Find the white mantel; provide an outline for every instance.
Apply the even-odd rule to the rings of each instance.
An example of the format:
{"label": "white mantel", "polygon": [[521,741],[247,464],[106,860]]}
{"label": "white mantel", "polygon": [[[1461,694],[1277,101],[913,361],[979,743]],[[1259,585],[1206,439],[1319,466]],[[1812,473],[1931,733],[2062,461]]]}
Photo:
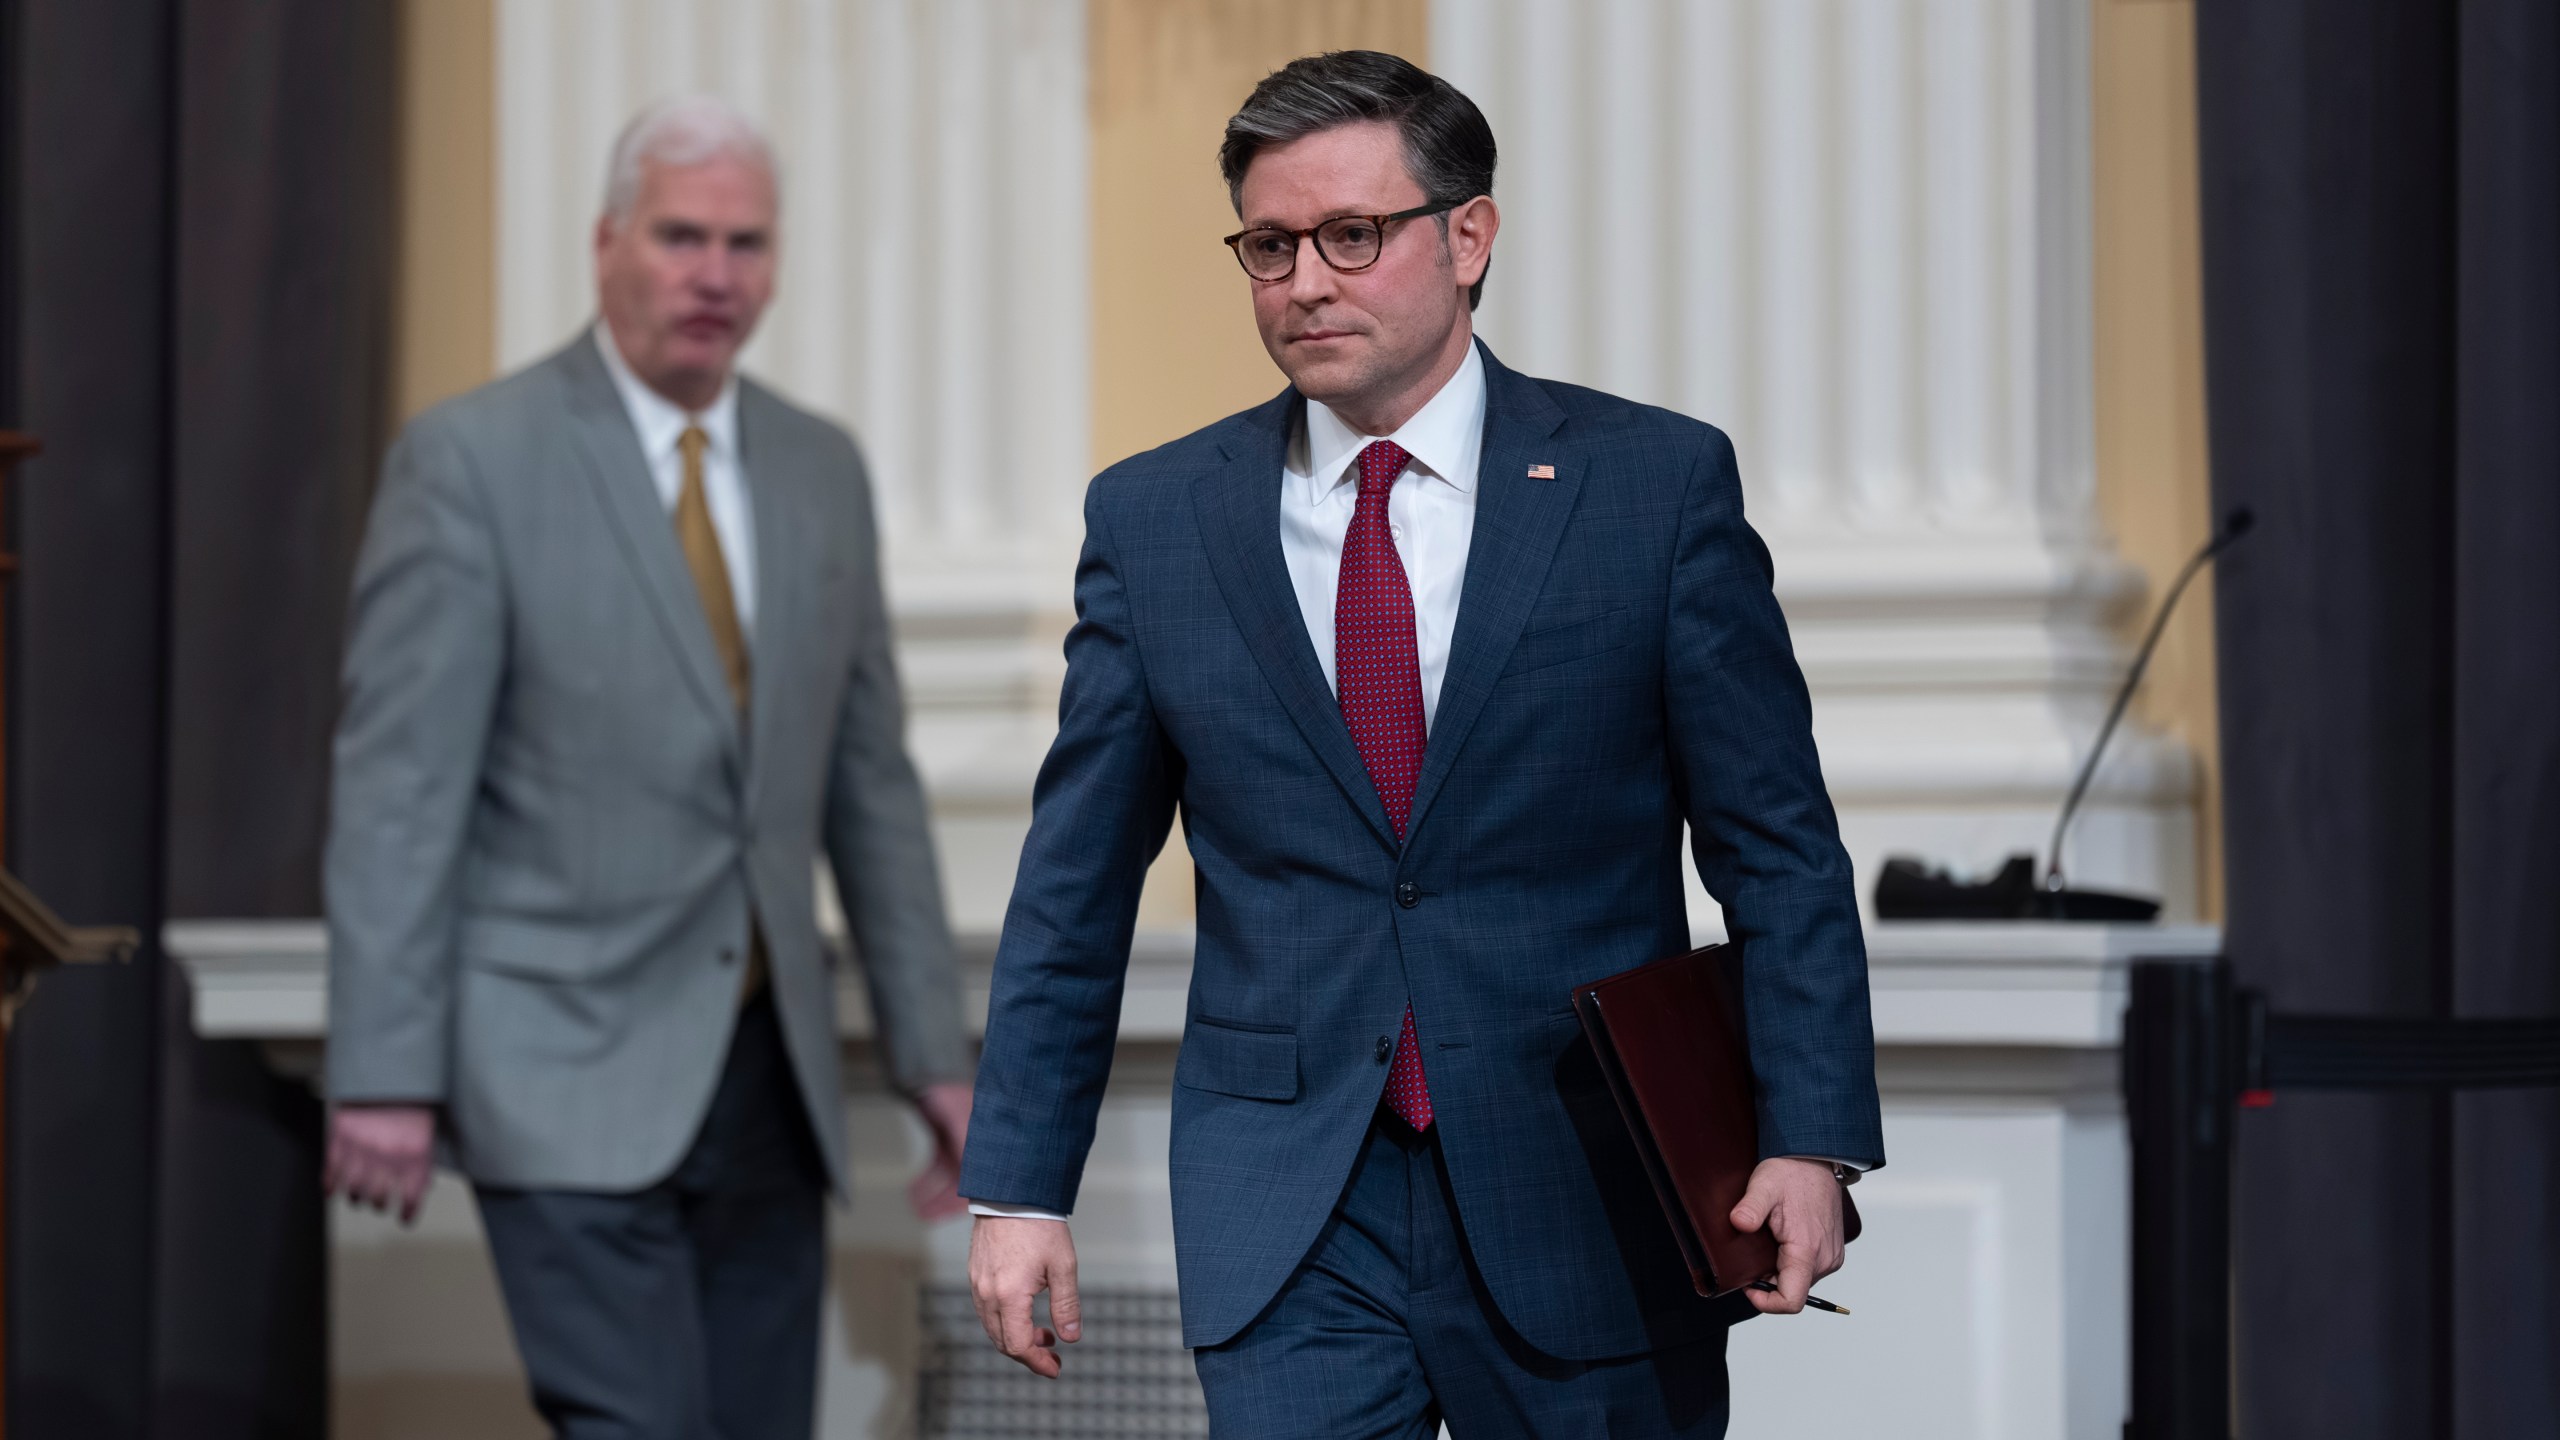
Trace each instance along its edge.
{"label": "white mantel", "polygon": [[[2115,1440],[2125,1411],[2128,1162],[2115,1063],[2129,965],[2134,959],[2207,957],[2220,946],[2214,928],[2025,924],[1876,924],[1867,936],[1889,1163],[1856,1191],[1868,1226],[1845,1271],[1820,1288],[1856,1315],[1753,1322],[1734,1332],[1735,1435],[1872,1432],[1883,1415],[1907,1440]],[[917,1225],[903,1210],[902,1183],[923,1155],[920,1133],[875,1079],[859,979],[848,973],[839,989],[857,1178],[854,1208],[837,1219],[824,1435],[892,1436],[912,1402],[914,1287],[962,1279],[965,1230]],[[335,1234],[335,1358],[341,1386],[384,1386],[385,1404],[429,1404],[435,1388],[508,1383],[514,1364],[466,1193],[446,1180],[414,1232],[366,1215],[341,1214]],[[1173,1276],[1165,1169],[1172,1053],[1185,1012],[1191,938],[1183,931],[1141,931],[1123,1006],[1120,1056],[1081,1198],[1077,1239],[1088,1285],[1170,1286]],[[326,1037],[325,934],[318,921],[173,923],[164,943],[190,976],[200,1034],[265,1043],[285,1070],[314,1075]],[[966,1014],[983,1018],[993,937],[963,935]]]}
{"label": "white mantel", "polygon": [[[2117,1044],[2127,967],[2134,958],[2211,955],[2220,945],[2216,927],[1976,923],[1877,923],[1867,931],[1875,1023],[1879,1046],[2020,1047],[2112,1050]],[[207,1039],[254,1039],[283,1050],[326,1040],[326,929],[320,920],[172,921],[163,940],[192,980],[195,1030]],[[1135,937],[1120,1030],[1123,1042],[1170,1042],[1180,1039],[1189,981],[1191,936],[1188,930],[1141,929]],[[964,1008],[973,1038],[982,1033],[995,946],[992,934],[963,933]],[[848,1044],[868,1040],[871,1024],[859,976],[848,966],[838,981],[839,1016]]]}

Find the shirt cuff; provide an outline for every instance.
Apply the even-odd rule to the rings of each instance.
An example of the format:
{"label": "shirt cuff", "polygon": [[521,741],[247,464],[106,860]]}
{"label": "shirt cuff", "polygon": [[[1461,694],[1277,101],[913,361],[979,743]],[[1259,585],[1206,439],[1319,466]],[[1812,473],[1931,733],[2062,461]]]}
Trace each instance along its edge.
{"label": "shirt cuff", "polygon": [[1863,1173],[1873,1167],[1861,1162],[1837,1157],[1816,1155],[1793,1155],[1782,1158],[1791,1158],[1829,1165],[1836,1164],[1858,1173]]}
{"label": "shirt cuff", "polygon": [[1034,1219],[1066,1223],[1069,1216],[1035,1207],[976,1201],[968,1201],[970,1213],[974,1216],[998,1218]]}

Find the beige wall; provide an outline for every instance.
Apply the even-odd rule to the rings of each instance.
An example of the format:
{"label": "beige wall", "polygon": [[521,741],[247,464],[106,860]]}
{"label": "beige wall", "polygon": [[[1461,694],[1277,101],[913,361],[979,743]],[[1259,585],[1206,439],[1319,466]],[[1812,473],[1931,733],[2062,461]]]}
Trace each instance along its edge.
{"label": "beige wall", "polygon": [[398,420],[490,378],[495,362],[495,219],[494,0],[401,0],[397,258],[392,393]]}
{"label": "beige wall", "polygon": [[1257,81],[1291,58],[1333,48],[1371,48],[1425,60],[1427,6],[1423,0],[1091,0],[1090,29],[1095,464],[1101,467],[1266,399],[1286,383],[1258,343],[1250,318],[1247,282],[1220,239],[1237,226],[1214,160],[1224,123]]}
{"label": "beige wall", "polygon": [[[2192,0],[2092,0],[2096,449],[2100,511],[2123,552],[2149,576],[2151,588],[2141,613],[2126,617],[2127,643],[2138,640],[2150,608],[2212,527],[2205,428]],[[2195,585],[2167,633],[2135,708],[2145,720],[2186,742],[2202,762],[2197,815],[2202,918],[2221,917],[2223,888],[2211,572]]]}

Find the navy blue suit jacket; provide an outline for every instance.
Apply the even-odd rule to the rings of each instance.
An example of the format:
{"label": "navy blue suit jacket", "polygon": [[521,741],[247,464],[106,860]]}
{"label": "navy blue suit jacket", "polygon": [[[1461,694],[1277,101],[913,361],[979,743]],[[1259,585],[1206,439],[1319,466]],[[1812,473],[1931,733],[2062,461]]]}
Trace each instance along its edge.
{"label": "navy blue suit jacket", "polygon": [[1724,435],[1679,414],[1508,371],[1486,353],[1488,408],[1474,530],[1450,658],[1403,845],[1397,843],[1318,663],[1284,566],[1278,522],[1285,451],[1304,404],[1294,392],[1108,469],[1091,484],[1061,711],[999,949],[961,1192],[978,1200],[1071,1210],[1106,1086],[1141,881],[1179,806],[1197,873],[1198,948],[1173,1097],[1171,1179],[1186,1344],[1221,1343],[1259,1313],[1306,1254],[1341,1192],[1389,1072],[1384,1048],[1411,1002],[1450,1177],[1471,1251],[1504,1318],[1537,1349],[1572,1360],[1638,1353],[1701,1335],[1728,1313],[1696,1299],[1569,1003],[1571,986],[1688,948],[1679,845],[1688,821],[1701,874],[1747,948],[1745,995],[1764,1152],[1882,1162],[1863,943],[1850,874],[1810,736],[1808,699]]}

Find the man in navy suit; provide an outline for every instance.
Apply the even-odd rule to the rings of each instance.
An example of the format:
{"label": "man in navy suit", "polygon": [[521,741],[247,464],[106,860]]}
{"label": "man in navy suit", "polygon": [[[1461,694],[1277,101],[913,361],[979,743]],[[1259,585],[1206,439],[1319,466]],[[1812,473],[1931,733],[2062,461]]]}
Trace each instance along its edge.
{"label": "man in navy suit", "polygon": [[[1080,1333],[1070,1213],[1108,1073],[1140,884],[1179,806],[1197,872],[1198,937],[1188,1020],[1174,1079],[1171,1174],[1184,1325],[1220,1437],[1492,1436],[1721,1436],[1726,1421],[1725,1326],[1748,1309],[1697,1298],[1568,1001],[1574,985],[1688,948],[1680,849],[1685,822],[1702,876],[1747,948],[1745,991],[1763,1156],[1735,1220],[1781,1241],[1776,1294],[1745,1293],[1757,1310],[1791,1313],[1842,1258],[1842,1184],[1882,1159],[1862,940],[1850,876],[1810,735],[1808,700],[1724,436],[1696,420],[1503,368],[1470,325],[1497,231],[1493,137],[1477,107],[1444,82],[1385,54],[1345,52],[1299,60],[1266,79],[1229,124],[1220,158],[1244,229],[1233,238],[1263,340],[1292,387],[1273,401],[1107,470],[1090,488],[1058,738],[1047,760],[1001,946],[961,1188],[977,1213],[970,1272],[982,1320],[1003,1351],[1045,1376]],[[1031,1321],[1045,1288],[1056,1330]]]}

